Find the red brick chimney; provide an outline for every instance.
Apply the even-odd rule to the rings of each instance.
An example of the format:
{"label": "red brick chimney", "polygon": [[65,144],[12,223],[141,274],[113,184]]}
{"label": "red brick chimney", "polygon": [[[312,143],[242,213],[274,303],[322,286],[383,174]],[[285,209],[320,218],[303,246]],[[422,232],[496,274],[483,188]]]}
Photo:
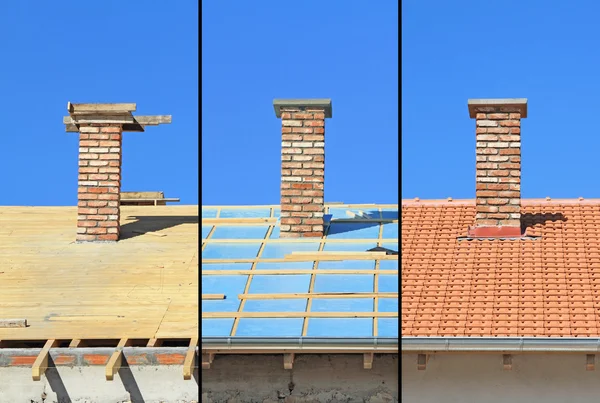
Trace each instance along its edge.
{"label": "red brick chimney", "polygon": [[527,117],[527,99],[472,99],[467,101],[470,117],[476,119],[476,213],[475,226],[470,228],[467,235],[475,237],[521,237],[520,209],[521,205],[521,135],[520,120]]}
{"label": "red brick chimney", "polygon": [[126,131],[144,132],[144,126],[171,123],[171,116],[133,116],[132,112],[136,110],[136,104],[72,104],[68,102],[69,116],[63,119],[67,132],[79,132],[78,216],[76,241],[80,242],[91,241],[118,241],[120,233],[120,203],[122,148],[122,133]]}
{"label": "red brick chimney", "polygon": [[276,116],[282,119],[282,159],[281,182],[281,216],[280,237],[322,237],[324,230],[324,150],[325,118],[332,118],[332,105],[330,99],[313,99],[289,100],[275,99],[274,104]]}

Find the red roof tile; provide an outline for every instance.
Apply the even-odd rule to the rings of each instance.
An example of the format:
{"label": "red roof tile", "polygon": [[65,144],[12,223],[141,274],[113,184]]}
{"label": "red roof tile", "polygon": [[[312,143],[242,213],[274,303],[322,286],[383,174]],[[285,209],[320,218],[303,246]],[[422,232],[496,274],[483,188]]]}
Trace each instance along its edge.
{"label": "red roof tile", "polygon": [[402,336],[519,336],[600,337],[600,200],[585,200],[579,199],[550,201],[542,200],[522,200],[521,221],[526,229],[525,237],[518,239],[465,239],[468,227],[474,225],[475,205],[474,200],[434,201],[403,201],[401,216],[401,303]]}

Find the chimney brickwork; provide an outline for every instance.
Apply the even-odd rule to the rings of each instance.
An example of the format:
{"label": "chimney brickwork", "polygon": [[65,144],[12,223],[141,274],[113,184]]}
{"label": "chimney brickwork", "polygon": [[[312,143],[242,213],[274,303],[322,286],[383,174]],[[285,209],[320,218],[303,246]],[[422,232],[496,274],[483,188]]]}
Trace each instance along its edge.
{"label": "chimney brickwork", "polygon": [[331,100],[326,99],[310,99],[306,100],[274,100],[276,116],[282,120],[281,216],[280,237],[284,238],[299,237],[322,237],[324,233],[324,189],[325,149],[324,145],[325,133],[325,119],[332,116]]}
{"label": "chimney brickwork", "polygon": [[79,158],[77,224],[76,242],[87,242],[118,241],[120,236],[120,195],[122,172],[122,140],[123,132],[145,132],[145,126],[171,123],[171,115],[147,116],[133,116],[132,112],[136,110],[136,104],[73,104],[69,102],[67,108],[70,114],[62,119],[66,127],[66,132],[79,132]]}
{"label": "chimney brickwork", "polygon": [[485,100],[468,100],[470,117],[476,119],[476,209],[475,226],[469,229],[469,236],[491,237],[500,236],[521,236],[521,119],[527,117],[527,99],[485,99]]}
{"label": "chimney brickwork", "polygon": [[77,241],[118,241],[120,232],[120,202],[122,147],[122,125],[97,125],[91,124],[80,127],[78,193],[78,204]]}

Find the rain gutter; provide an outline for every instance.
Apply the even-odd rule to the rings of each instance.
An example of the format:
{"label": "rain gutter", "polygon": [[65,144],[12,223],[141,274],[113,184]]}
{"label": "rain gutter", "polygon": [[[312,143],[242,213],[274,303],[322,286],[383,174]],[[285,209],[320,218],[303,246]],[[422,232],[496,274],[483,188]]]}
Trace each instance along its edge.
{"label": "rain gutter", "polygon": [[201,340],[201,346],[202,350],[218,350],[222,351],[231,350],[267,350],[271,351],[276,350],[307,350],[314,351],[318,350],[331,351],[339,350],[348,351],[356,350],[365,351],[398,352],[398,338],[372,337],[350,338],[294,337],[203,337]]}
{"label": "rain gutter", "polygon": [[402,337],[402,353],[448,352],[491,352],[514,353],[537,352],[594,353],[600,352],[600,338],[586,338],[580,337],[576,338],[558,337]]}

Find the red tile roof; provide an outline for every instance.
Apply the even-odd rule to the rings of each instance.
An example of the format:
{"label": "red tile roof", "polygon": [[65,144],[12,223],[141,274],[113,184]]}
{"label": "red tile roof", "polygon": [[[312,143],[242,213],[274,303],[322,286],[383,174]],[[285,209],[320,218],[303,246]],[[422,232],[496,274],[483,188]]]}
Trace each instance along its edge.
{"label": "red tile roof", "polygon": [[518,239],[459,239],[466,236],[468,227],[474,224],[475,200],[403,201],[401,216],[401,304],[402,336],[489,336],[600,337],[600,200],[524,200],[521,208],[522,220],[526,237]]}

